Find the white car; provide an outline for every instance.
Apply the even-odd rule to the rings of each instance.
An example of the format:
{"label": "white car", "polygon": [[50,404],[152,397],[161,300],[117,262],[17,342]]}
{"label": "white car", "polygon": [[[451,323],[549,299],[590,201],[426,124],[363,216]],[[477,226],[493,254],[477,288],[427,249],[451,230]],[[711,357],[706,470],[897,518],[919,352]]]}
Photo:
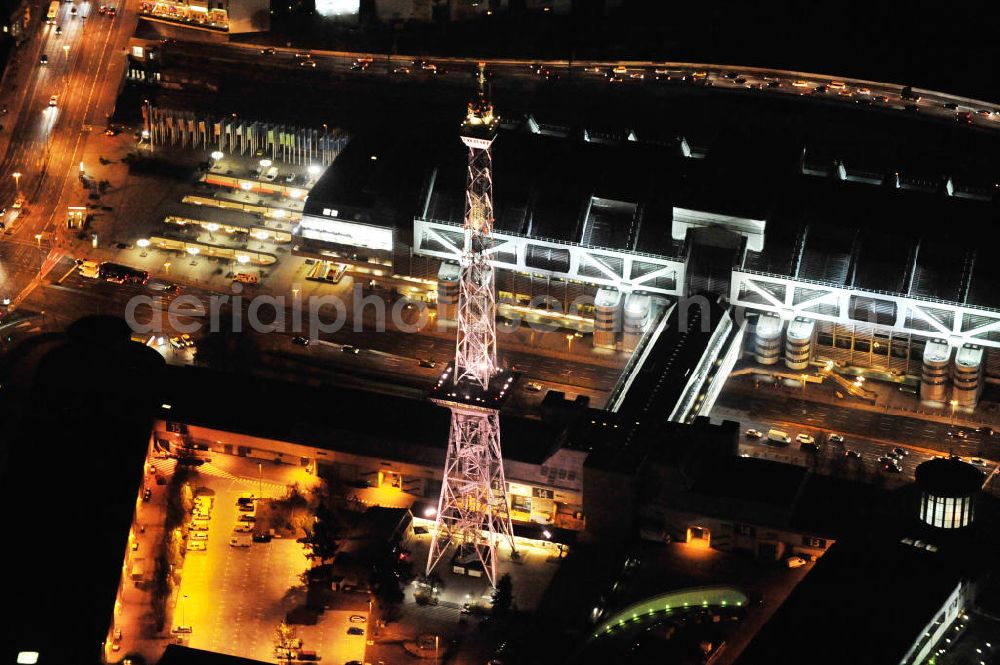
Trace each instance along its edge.
{"label": "white car", "polygon": [[845,439],[844,439],[843,435],[838,434],[834,433],[830,433],[828,437],[828,442],[833,443],[844,443]]}
{"label": "white car", "polygon": [[58,102],[58,95],[53,94],[52,96],[51,94],[48,104],[48,106],[52,107],[56,107]]}
{"label": "white car", "polygon": [[242,523],[237,523],[234,529],[235,532],[248,533],[252,532],[254,528],[253,524],[244,522]]}
{"label": "white car", "polygon": [[746,430],[745,434],[746,438],[751,439],[759,439],[763,438],[763,434],[761,431],[751,428]]}
{"label": "white car", "polygon": [[194,540],[187,543],[187,551],[205,551],[207,548],[207,542],[199,540],[194,542]]}
{"label": "white car", "polygon": [[808,434],[803,433],[799,433],[796,437],[796,441],[802,444],[811,444],[815,443],[814,437]]}
{"label": "white car", "polygon": [[804,558],[796,556],[792,556],[785,559],[784,563],[787,568],[792,569],[801,567],[805,566],[807,562]]}
{"label": "white car", "polygon": [[251,547],[251,542],[245,538],[231,538],[229,544],[233,547]]}
{"label": "white car", "polygon": [[191,532],[189,535],[190,539],[194,541],[207,541],[209,536],[207,532],[200,531],[196,532]]}

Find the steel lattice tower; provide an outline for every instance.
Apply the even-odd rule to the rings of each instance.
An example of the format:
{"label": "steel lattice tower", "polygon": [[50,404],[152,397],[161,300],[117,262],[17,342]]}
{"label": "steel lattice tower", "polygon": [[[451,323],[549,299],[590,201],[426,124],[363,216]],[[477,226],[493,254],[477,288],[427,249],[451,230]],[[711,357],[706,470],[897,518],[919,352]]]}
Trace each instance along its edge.
{"label": "steel lattice tower", "polygon": [[441,492],[426,570],[428,575],[449,551],[453,542],[457,545],[456,560],[463,564],[477,561],[481,564],[490,583],[495,586],[497,577],[497,545],[504,539],[514,548],[500,444],[499,408],[515,377],[497,368],[494,273],[486,255],[492,244],[493,213],[491,148],[499,119],[486,95],[484,64],[480,63],[478,95],[469,104],[466,118],[462,125],[462,140],[469,150],[464,229],[464,248],[461,260],[456,351],[454,365],[445,370],[430,399],[451,410],[451,424]]}

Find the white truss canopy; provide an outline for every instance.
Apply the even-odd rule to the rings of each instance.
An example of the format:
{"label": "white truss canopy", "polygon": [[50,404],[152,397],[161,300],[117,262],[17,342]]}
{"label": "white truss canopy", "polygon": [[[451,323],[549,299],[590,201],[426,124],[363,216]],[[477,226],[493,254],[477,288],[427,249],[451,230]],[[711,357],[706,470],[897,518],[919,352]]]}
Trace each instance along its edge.
{"label": "white truss canopy", "polygon": [[832,285],[807,280],[745,270],[733,270],[730,298],[732,305],[776,313],[789,320],[798,316],[841,324],[867,324],[919,336],[946,339],[952,348],[967,343],[1000,349],[1000,313],[965,305]]}

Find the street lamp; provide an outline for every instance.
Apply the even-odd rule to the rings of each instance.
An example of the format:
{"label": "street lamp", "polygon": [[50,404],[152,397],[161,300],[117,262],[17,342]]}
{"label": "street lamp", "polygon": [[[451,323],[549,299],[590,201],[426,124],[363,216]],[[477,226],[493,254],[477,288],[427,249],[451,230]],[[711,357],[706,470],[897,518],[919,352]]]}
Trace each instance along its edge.
{"label": "street lamp", "polygon": [[314,177],[318,175],[322,170],[320,166],[315,164],[312,164],[307,167],[307,172],[310,176]]}
{"label": "street lamp", "polygon": [[263,494],[262,487],[262,463],[258,463],[259,471],[259,488],[258,499],[262,498]]}
{"label": "street lamp", "polygon": [[217,150],[210,152],[210,157],[213,163],[213,166],[222,159],[224,158],[224,152]]}
{"label": "street lamp", "polygon": [[182,621],[182,625],[187,626],[186,619],[186,601],[188,597],[186,594],[182,596],[181,605]]}
{"label": "street lamp", "polygon": [[147,255],[147,249],[151,242],[147,239],[143,238],[136,241],[136,245],[142,249],[140,256],[145,258]]}
{"label": "street lamp", "polygon": [[22,176],[21,172],[15,172],[11,174],[14,179],[17,192],[17,196],[20,197],[19,181]]}
{"label": "street lamp", "polygon": [[951,407],[951,426],[954,427],[955,423],[955,411],[958,404],[958,400],[953,399],[948,402]]}
{"label": "street lamp", "polygon": [[191,266],[196,265],[196,260],[197,256],[200,252],[200,249],[197,247],[186,247],[186,252],[192,257]]}

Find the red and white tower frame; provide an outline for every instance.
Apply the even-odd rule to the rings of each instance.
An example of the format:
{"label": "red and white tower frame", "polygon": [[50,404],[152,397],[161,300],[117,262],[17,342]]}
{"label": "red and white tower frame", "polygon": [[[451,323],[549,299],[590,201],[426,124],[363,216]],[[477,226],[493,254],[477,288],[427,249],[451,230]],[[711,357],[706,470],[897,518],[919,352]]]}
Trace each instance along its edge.
{"label": "red and white tower frame", "polygon": [[499,407],[513,380],[509,373],[498,369],[496,357],[496,312],[494,271],[486,256],[492,245],[493,208],[491,148],[499,121],[486,95],[484,66],[480,63],[478,96],[469,104],[466,118],[462,125],[462,140],[468,149],[468,168],[464,228],[464,248],[461,260],[455,364],[445,372],[430,399],[452,411],[450,434],[441,492],[427,565],[428,575],[455,544],[458,549],[456,557],[463,565],[478,562],[494,587],[497,579],[497,546],[504,540],[514,549],[500,443]]}

